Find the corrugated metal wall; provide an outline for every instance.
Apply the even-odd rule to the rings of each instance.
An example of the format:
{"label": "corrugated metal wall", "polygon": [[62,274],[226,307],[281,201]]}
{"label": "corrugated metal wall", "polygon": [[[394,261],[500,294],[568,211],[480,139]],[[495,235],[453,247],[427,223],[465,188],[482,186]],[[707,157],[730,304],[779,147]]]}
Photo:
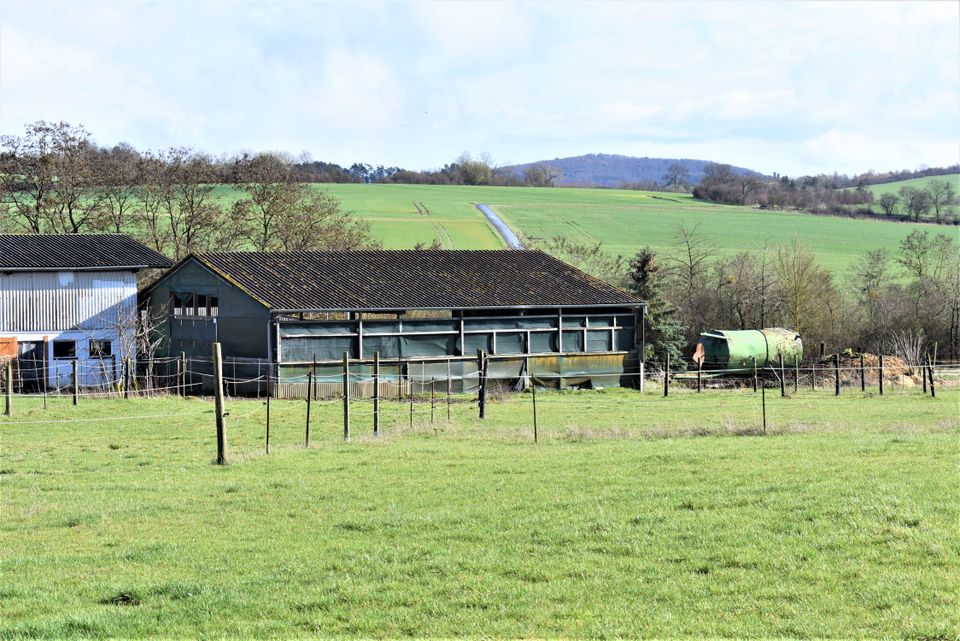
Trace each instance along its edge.
{"label": "corrugated metal wall", "polygon": [[29,331],[59,331],[73,329],[95,330],[116,327],[121,313],[126,319],[135,314],[137,289],[135,273],[129,272],[27,272],[21,273],[0,274],[0,331],[10,332]]}

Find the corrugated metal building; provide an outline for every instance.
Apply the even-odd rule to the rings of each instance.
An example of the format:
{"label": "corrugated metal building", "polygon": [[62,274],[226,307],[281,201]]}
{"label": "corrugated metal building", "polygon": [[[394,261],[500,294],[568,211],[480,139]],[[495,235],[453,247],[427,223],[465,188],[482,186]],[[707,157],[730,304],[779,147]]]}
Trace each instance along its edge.
{"label": "corrugated metal building", "polygon": [[120,235],[0,235],[0,358],[15,360],[17,382],[27,389],[45,384],[51,388],[72,383],[73,360],[78,362],[82,385],[99,385],[112,376],[104,371],[104,362],[112,369],[113,357],[135,357],[133,339],[137,289],[136,273],[142,269],[170,267],[170,260],[128,237]]}
{"label": "corrugated metal building", "polygon": [[[345,351],[357,363],[352,370],[363,378],[375,353],[379,354],[384,379],[401,376],[445,382],[450,377],[456,389],[469,389],[476,384],[478,349],[491,356],[490,375],[505,379],[536,380],[550,386],[620,385],[623,374],[641,371],[644,304],[633,297],[561,261],[539,251],[394,251],[262,253],[250,252],[218,253],[187,256],[141,294],[142,302],[156,311],[167,310],[166,343],[170,354],[209,358],[213,341],[220,341],[225,359],[263,359],[276,365],[276,376],[290,384],[281,388],[293,396],[309,370],[323,379],[335,380]],[[264,373],[241,366],[234,364],[226,372],[242,378]]]}

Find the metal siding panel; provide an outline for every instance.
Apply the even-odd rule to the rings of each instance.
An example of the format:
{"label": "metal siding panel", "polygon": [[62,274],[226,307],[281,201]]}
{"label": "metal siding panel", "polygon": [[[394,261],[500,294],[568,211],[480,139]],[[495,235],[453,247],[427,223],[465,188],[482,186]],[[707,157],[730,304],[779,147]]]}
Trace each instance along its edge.
{"label": "metal siding panel", "polygon": [[136,314],[136,278],[133,272],[34,272],[24,273],[0,274],[0,331],[63,331],[73,329],[93,330],[115,328],[122,323],[120,319],[126,319]]}

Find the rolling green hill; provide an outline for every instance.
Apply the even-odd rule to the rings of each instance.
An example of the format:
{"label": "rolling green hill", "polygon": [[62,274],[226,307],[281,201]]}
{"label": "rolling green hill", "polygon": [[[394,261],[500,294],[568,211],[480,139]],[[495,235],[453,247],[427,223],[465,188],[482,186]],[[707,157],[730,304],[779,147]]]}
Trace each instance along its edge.
{"label": "rolling green hill", "polygon": [[[344,207],[370,222],[374,234],[389,248],[412,247],[416,242],[430,243],[436,237],[446,246],[461,249],[502,247],[503,242],[472,203],[490,204],[522,238],[537,241],[562,235],[578,243],[594,244],[600,241],[611,254],[631,255],[644,245],[663,251],[672,248],[679,224],[698,224],[724,254],[760,248],[764,243],[792,242],[796,238],[813,249],[822,264],[838,273],[845,273],[856,259],[868,250],[884,247],[893,250],[899,241],[915,229],[957,235],[957,227],[936,226],[816,216],[808,214],[760,210],[707,203],[682,194],[596,189],[337,184],[319,186],[342,200]],[[428,210],[429,214],[419,214],[414,203]]]}
{"label": "rolling green hill", "polygon": [[937,176],[932,176],[872,185],[866,187],[867,190],[873,193],[876,198],[885,193],[897,193],[901,187],[908,186],[916,188],[925,188],[932,180],[947,180],[952,182],[957,192],[960,193],[960,173]]}

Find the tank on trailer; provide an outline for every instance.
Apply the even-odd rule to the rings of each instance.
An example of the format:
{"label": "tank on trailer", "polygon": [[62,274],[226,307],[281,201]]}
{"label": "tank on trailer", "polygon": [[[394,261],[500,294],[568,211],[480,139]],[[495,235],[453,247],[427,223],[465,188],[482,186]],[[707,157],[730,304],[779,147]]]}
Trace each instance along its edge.
{"label": "tank on trailer", "polygon": [[783,328],[768,328],[756,330],[711,330],[701,334],[693,356],[694,362],[702,365],[703,369],[729,373],[752,371],[755,359],[758,368],[775,365],[782,354],[784,364],[791,365],[802,360],[803,349],[800,336],[796,331]]}

